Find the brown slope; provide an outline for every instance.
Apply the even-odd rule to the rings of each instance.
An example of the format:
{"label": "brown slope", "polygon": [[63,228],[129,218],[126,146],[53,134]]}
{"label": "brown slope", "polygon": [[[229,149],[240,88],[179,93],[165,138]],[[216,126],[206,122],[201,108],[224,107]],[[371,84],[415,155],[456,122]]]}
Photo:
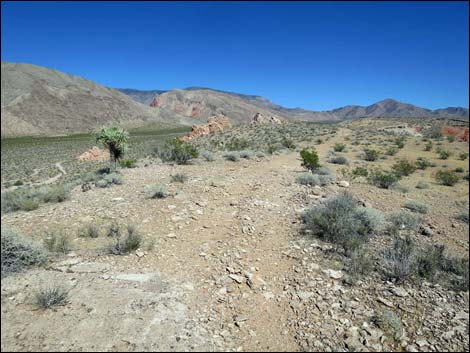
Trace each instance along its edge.
{"label": "brown slope", "polygon": [[97,84],[91,81],[54,70],[34,65],[1,62],[1,131],[2,137],[6,137],[30,135],[49,135],[88,132],[103,124],[114,123],[119,123],[128,128],[145,126],[151,124],[157,124],[168,127],[180,121],[169,121],[163,122],[153,110],[147,106],[136,102],[123,93]]}

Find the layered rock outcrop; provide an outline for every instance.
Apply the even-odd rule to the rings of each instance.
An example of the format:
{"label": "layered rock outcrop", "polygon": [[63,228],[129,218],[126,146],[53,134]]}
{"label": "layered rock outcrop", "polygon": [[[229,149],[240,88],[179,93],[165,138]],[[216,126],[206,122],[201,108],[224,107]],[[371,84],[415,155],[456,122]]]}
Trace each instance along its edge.
{"label": "layered rock outcrop", "polygon": [[268,123],[273,124],[281,124],[282,122],[283,121],[274,116],[266,116],[258,112],[255,115],[251,120],[251,124],[264,124]]}
{"label": "layered rock outcrop", "polygon": [[224,130],[229,128],[232,126],[229,119],[224,115],[218,115],[212,117],[208,119],[207,124],[201,125],[193,125],[191,131],[186,135],[181,138],[182,141],[188,141],[198,137],[202,136],[218,131]]}

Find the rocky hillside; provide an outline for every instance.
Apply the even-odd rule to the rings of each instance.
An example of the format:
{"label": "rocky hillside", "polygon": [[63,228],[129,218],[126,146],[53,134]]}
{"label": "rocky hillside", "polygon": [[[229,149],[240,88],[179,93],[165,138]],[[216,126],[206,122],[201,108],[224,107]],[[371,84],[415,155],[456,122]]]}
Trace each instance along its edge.
{"label": "rocky hillside", "polygon": [[176,90],[164,92],[156,95],[150,103],[151,106],[160,108],[164,111],[171,112],[190,118],[203,119],[218,113],[223,113],[236,121],[248,122],[253,112],[260,112],[265,115],[277,115],[287,120],[306,121],[339,121],[367,117],[376,117],[393,118],[397,117],[440,118],[469,118],[469,110],[461,107],[451,107],[434,110],[423,108],[391,99],[386,99],[368,106],[351,105],[327,111],[312,111],[299,108],[286,108],[276,104],[261,96],[249,95],[197,87],[191,87],[183,90]]}
{"label": "rocky hillside", "polygon": [[1,137],[32,135],[47,135],[88,132],[100,125],[112,122],[118,122],[127,127],[139,127],[147,125],[172,126],[178,121],[163,121],[154,110],[145,105],[136,102],[123,93],[97,84],[91,81],[54,70],[34,65],[2,62],[1,67]]}
{"label": "rocky hillside", "polygon": [[163,90],[142,90],[123,88],[116,88],[116,90],[121,92],[129,96],[133,99],[138,102],[146,105],[150,105],[150,104],[155,97],[156,96],[166,92],[168,91]]}

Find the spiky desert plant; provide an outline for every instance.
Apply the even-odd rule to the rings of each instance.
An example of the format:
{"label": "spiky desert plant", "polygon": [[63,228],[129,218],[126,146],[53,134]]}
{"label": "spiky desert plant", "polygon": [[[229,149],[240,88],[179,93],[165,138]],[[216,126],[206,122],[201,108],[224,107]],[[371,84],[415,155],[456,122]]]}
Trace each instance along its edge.
{"label": "spiky desert plant", "polygon": [[110,166],[115,168],[118,161],[123,157],[124,153],[128,146],[129,134],[127,131],[122,128],[115,126],[110,127],[104,127],[99,130],[96,134],[96,142],[100,143],[108,149],[110,154]]}

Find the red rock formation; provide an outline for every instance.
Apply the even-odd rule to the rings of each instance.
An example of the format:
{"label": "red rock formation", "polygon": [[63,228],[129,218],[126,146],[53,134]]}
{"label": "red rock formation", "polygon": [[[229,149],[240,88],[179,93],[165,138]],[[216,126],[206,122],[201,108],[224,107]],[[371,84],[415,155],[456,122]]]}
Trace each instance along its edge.
{"label": "red rock formation", "polygon": [[76,158],[81,161],[103,161],[108,159],[109,157],[109,153],[101,149],[96,146],[93,147],[79,156]]}
{"label": "red rock formation", "polygon": [[226,116],[222,115],[218,115],[208,119],[207,124],[201,125],[193,125],[191,131],[186,135],[181,138],[182,141],[188,141],[195,138],[212,133],[216,131],[220,131],[231,127],[230,120]]}
{"label": "red rock formation", "polygon": [[442,132],[444,136],[452,135],[456,137],[458,140],[468,142],[469,140],[469,128],[459,127],[452,127],[448,126],[442,128]]}

